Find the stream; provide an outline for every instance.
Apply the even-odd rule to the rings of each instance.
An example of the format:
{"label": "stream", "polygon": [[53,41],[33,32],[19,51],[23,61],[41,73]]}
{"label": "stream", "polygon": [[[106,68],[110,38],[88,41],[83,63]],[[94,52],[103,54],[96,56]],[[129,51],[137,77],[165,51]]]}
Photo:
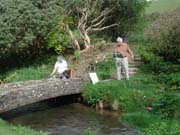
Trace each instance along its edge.
{"label": "stream", "polygon": [[120,115],[120,112],[116,112],[101,110],[96,110],[94,109],[78,103],[65,103],[59,99],[58,103],[55,99],[51,100],[53,99],[50,100],[36,103],[23,107],[17,109],[6,113],[1,116],[3,119],[14,125],[19,125],[30,127],[35,130],[40,131],[48,132],[51,135],[84,135],[84,131],[89,128],[96,132],[96,135],[138,135],[138,132],[133,129],[129,128],[120,122],[119,123],[118,119]]}

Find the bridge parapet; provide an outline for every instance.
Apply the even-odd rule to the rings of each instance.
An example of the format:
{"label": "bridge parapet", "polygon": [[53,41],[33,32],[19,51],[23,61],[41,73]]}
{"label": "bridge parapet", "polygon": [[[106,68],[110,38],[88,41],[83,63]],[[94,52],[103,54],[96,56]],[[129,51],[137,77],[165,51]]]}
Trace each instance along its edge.
{"label": "bridge parapet", "polygon": [[22,82],[11,83],[2,85],[0,85],[0,113],[4,112],[26,105],[40,101],[47,99],[68,95],[77,94],[81,93],[81,90],[82,86],[85,82],[84,80],[80,79],[73,79],[61,80],[57,78],[52,78],[54,79],[42,80],[37,80]]}

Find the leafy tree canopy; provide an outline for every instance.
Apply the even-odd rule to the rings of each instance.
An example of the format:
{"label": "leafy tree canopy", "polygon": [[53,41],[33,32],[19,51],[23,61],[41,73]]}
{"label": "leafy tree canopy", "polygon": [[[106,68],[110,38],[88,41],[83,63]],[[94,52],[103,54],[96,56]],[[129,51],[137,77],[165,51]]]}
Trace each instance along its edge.
{"label": "leafy tree canopy", "polygon": [[35,46],[40,48],[43,44],[44,40],[44,38],[47,34],[57,22],[56,19],[57,15],[60,15],[60,11],[62,3],[58,0],[0,0],[0,45],[1,51],[0,53],[6,53],[13,50],[18,51],[18,49],[30,46]]}

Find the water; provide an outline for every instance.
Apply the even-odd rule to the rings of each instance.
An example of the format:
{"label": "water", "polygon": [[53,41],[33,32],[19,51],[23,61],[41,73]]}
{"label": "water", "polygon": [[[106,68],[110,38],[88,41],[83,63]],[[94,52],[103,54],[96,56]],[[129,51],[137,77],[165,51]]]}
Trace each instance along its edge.
{"label": "water", "polygon": [[104,111],[96,110],[83,105],[78,103],[69,104],[65,105],[60,105],[54,102],[49,103],[45,102],[41,102],[39,103],[33,104],[20,109],[13,112],[7,113],[3,116],[5,120],[14,125],[21,125],[30,127],[38,131],[44,131],[50,133],[50,135],[84,135],[84,130],[88,128],[90,128],[94,131],[95,131],[97,135],[137,135],[137,132],[125,126],[120,122],[119,123],[118,118],[120,114],[116,112]]}

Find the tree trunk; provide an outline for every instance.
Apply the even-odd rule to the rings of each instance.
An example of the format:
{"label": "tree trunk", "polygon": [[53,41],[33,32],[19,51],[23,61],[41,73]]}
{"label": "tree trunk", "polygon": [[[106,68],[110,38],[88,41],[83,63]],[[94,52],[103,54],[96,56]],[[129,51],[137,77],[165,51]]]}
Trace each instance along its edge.
{"label": "tree trunk", "polygon": [[85,49],[86,49],[90,48],[91,42],[90,38],[87,33],[88,32],[84,32],[84,41]]}
{"label": "tree trunk", "polygon": [[80,51],[80,47],[79,43],[75,37],[74,36],[72,32],[69,27],[69,25],[66,25],[65,30],[66,28],[66,31],[69,35],[73,43],[73,48],[79,51]]}

